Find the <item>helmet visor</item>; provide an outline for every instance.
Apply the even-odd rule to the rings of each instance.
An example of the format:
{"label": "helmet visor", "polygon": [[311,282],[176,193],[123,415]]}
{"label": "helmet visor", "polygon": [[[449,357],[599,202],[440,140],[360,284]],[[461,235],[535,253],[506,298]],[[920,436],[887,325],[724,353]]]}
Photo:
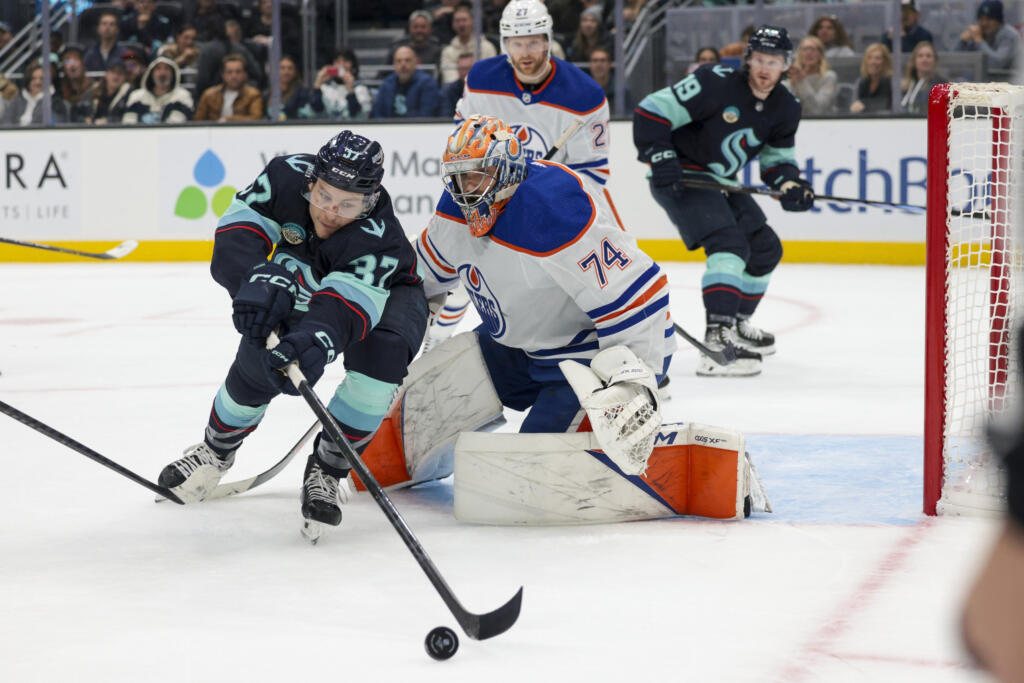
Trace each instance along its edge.
{"label": "helmet visor", "polygon": [[477,159],[443,162],[442,167],[443,181],[447,190],[458,205],[469,208],[477,205],[484,201],[497,185],[498,179],[498,165],[484,166],[482,160]]}
{"label": "helmet visor", "polygon": [[371,194],[361,194],[334,187],[319,180],[301,194],[309,203],[326,213],[343,218],[350,219],[359,218],[368,215],[375,205],[379,196],[379,191]]}

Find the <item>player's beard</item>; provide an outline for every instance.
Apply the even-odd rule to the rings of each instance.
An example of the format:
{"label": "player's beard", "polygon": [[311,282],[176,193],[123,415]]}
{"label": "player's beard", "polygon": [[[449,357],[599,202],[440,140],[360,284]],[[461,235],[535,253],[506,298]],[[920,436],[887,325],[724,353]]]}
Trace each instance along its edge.
{"label": "player's beard", "polygon": [[539,83],[545,79],[550,72],[550,47],[537,62],[531,63],[532,73],[527,74],[520,70],[514,60],[512,60],[510,56],[509,60],[513,67],[516,76],[520,82],[531,84]]}

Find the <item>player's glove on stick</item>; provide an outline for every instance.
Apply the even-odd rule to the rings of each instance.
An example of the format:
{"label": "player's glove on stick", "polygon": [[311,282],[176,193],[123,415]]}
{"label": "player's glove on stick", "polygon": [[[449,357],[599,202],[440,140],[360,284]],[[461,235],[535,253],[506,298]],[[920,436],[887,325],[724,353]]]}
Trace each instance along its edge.
{"label": "player's glove on stick", "polygon": [[678,191],[682,191],[682,168],[675,150],[670,150],[647,151],[651,169],[651,183],[657,187],[667,187],[671,186]]}
{"label": "player's glove on stick", "polygon": [[813,207],[815,196],[811,185],[806,180],[799,179],[785,181],[780,187],[782,194],[780,198],[782,208],[787,211],[797,212],[806,211]]}
{"label": "player's glove on stick", "polygon": [[336,346],[332,334],[323,328],[301,322],[294,331],[282,337],[278,345],[265,353],[265,368],[270,381],[278,390],[293,395],[299,395],[298,391],[283,371],[290,364],[297,361],[301,370],[310,386],[314,385],[322,375],[326,365],[336,358]]}
{"label": "player's glove on stick", "polygon": [[245,281],[239,289],[233,300],[233,312],[232,319],[236,328],[246,341],[262,347],[271,331],[288,317],[292,310],[298,292],[298,288],[292,273],[282,265],[270,262],[263,262],[251,269]]}

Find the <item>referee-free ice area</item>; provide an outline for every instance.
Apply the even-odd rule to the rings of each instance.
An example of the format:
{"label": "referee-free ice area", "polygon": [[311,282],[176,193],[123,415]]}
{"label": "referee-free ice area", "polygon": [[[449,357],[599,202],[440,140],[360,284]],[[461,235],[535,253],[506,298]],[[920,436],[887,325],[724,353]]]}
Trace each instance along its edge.
{"label": "referee-free ice area", "polygon": [[[739,522],[678,519],[578,527],[506,528],[461,524],[452,517],[452,480],[392,493],[395,503],[463,604],[476,613],[493,610],[525,586],[521,619],[508,633],[480,643],[462,635],[460,651],[447,663],[429,660],[422,644],[430,628],[455,621],[373,500],[361,493],[344,508],[344,522],[313,547],[301,538],[298,494],[304,457],[297,458],[275,479],[245,495],[186,507],[154,502],[151,492],[4,415],[0,420],[0,681],[417,681],[987,681],[969,663],[957,640],[958,606],[998,526],[990,520],[923,517],[921,509],[925,276],[923,268],[781,265],[755,322],[776,333],[778,349],[758,378],[696,378],[696,353],[682,341],[671,368],[672,398],[664,407],[665,421],[695,421],[741,429],[776,511]],[[3,264],[0,275],[0,399],[150,479],[202,435],[211,402],[235,352],[229,299],[202,264]],[[252,476],[280,458],[314,420],[301,398],[281,397],[243,447],[227,481]],[[699,264],[668,264],[674,319],[696,336],[703,335]],[[327,398],[341,375],[332,365],[318,389]]]}

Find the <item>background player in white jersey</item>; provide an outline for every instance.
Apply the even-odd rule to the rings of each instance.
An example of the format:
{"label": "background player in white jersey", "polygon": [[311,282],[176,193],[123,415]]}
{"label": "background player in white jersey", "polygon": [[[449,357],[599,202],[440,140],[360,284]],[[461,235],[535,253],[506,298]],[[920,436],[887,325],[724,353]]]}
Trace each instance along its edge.
{"label": "background player in white jersey", "polygon": [[565,432],[578,428],[583,417],[579,400],[559,367],[559,362],[570,358],[591,367],[607,386],[595,393],[610,392],[657,417],[656,379],[666,372],[674,344],[668,313],[669,293],[666,276],[586,191],[579,175],[562,165],[538,160],[528,161],[520,137],[498,118],[475,115],[464,121],[448,140],[441,167],[446,191],[416,245],[428,297],[464,284],[483,322],[475,331],[488,376],[503,406],[529,412],[522,423],[522,432]]}
{"label": "background player in white jersey", "polygon": [[[477,62],[468,74],[463,95],[456,108],[456,121],[462,121],[474,114],[498,117],[517,132],[521,131],[525,155],[528,160],[544,159],[564,131],[579,118],[585,123],[551,158],[578,173],[591,193],[617,221],[610,197],[604,187],[609,175],[608,154],[610,145],[609,108],[602,88],[588,75],[572,64],[551,55],[553,22],[544,4],[537,0],[513,0],[504,9],[500,22],[501,45],[503,54]],[[465,296],[460,291],[449,298],[431,330],[429,346],[449,336],[468,306]]]}

